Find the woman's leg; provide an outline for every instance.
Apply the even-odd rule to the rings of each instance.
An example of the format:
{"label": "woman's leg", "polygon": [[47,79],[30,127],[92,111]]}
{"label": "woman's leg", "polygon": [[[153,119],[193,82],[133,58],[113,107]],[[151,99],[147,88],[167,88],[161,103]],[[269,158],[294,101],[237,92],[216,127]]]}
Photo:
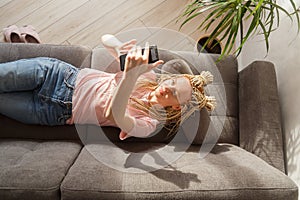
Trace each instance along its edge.
{"label": "woman's leg", "polygon": [[33,124],[39,124],[39,120],[36,112],[44,112],[42,111],[36,111],[36,101],[34,97],[34,90],[42,86],[44,80],[47,73],[47,67],[44,66],[47,59],[45,58],[34,58],[32,59],[24,59],[11,62],[4,63],[0,63],[0,113],[6,116],[24,123]]}
{"label": "woman's leg", "polygon": [[1,93],[0,96],[0,113],[8,117],[27,124],[39,124],[39,120],[36,114],[35,106],[32,92],[14,92],[12,93]]}
{"label": "woman's leg", "polygon": [[40,86],[43,83],[45,74],[46,74],[47,70],[43,65],[44,58],[36,58],[34,59],[24,59],[11,62],[4,63],[0,63],[0,93],[8,92],[12,92],[27,91],[33,90]]}
{"label": "woman's leg", "polygon": [[[6,63],[0,64],[0,113],[23,122],[32,124],[61,125],[71,116],[72,108],[72,99],[73,91],[78,70],[69,64],[52,58],[35,58],[33,59],[27,59]],[[27,116],[29,119],[24,118],[21,116]]]}

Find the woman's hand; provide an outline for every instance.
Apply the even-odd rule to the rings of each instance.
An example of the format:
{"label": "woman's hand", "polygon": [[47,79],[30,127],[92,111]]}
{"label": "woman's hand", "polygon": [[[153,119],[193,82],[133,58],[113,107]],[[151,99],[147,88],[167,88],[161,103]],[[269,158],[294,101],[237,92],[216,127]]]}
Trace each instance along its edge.
{"label": "woman's hand", "polygon": [[143,54],[142,55],[142,50],[140,46],[135,47],[131,49],[128,53],[126,57],[125,66],[125,74],[127,74],[139,76],[144,73],[148,72],[155,68],[159,65],[163,63],[162,59],[152,64],[148,64],[149,50],[149,43],[147,42],[145,46],[145,49]]}
{"label": "woman's hand", "polygon": [[149,49],[149,45],[150,44],[146,43],[145,50],[143,54],[141,47],[137,47],[131,50],[127,55],[125,63],[125,68],[124,75],[114,92],[112,99],[108,108],[105,115],[108,119],[116,123],[119,128],[126,133],[130,132],[133,128],[135,124],[134,122],[134,118],[127,113],[126,114],[127,103],[128,105],[128,100],[132,92],[136,82],[139,76],[144,73],[148,72],[164,62],[160,60],[152,64],[148,64]]}

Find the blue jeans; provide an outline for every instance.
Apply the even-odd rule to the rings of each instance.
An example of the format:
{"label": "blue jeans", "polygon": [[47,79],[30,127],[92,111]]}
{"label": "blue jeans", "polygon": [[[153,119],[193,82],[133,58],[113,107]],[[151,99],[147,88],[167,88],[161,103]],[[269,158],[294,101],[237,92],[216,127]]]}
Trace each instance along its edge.
{"label": "blue jeans", "polygon": [[21,122],[29,124],[54,125],[61,125],[65,124],[66,120],[71,117],[72,111],[72,97],[76,79],[79,69],[76,68],[69,64],[53,58],[41,58],[24,59],[5,63],[0,63],[0,113]]}

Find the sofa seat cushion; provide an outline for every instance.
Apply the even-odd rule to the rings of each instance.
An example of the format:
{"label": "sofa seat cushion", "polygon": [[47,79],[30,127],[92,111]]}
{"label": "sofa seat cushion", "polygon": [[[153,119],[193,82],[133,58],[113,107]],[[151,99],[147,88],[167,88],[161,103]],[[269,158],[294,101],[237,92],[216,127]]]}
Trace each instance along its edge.
{"label": "sofa seat cushion", "polygon": [[[192,146],[177,160],[166,167],[154,171],[139,173],[122,172],[116,169],[110,167],[97,160],[102,153],[96,154],[100,151],[107,151],[107,158],[112,160],[112,162],[120,160],[128,160],[132,152],[137,152],[147,146],[156,144],[152,143],[126,143],[126,149],[120,150],[120,145],[108,148],[107,144],[90,144],[85,146],[64,180],[61,187],[62,197],[63,200],[102,199],[168,199],[205,199],[231,200],[256,199],[272,200],[289,198],[290,199],[297,199],[297,186],[283,173],[256,156],[236,146],[228,144],[217,144],[209,154],[200,160],[199,154],[200,146]],[[141,164],[137,158],[135,161],[139,165],[131,165],[143,170],[152,169],[144,164]],[[160,163],[164,163],[162,159],[154,153],[153,159]],[[167,146],[172,150],[174,146]],[[130,164],[126,166],[130,169]]]}
{"label": "sofa seat cushion", "polygon": [[18,140],[0,139],[0,199],[28,199],[32,200],[37,199],[37,200],[44,199],[60,199],[60,185],[68,170],[78,155],[82,147],[79,143],[64,141],[44,141],[22,140]]}

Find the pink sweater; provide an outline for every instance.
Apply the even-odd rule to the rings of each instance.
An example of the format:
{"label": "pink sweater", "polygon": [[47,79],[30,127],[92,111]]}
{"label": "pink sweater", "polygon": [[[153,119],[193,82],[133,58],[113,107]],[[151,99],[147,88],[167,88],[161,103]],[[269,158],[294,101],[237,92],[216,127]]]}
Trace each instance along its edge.
{"label": "pink sweater", "polygon": [[[92,69],[86,68],[81,70],[80,69],[76,82],[72,102],[73,106],[72,111],[72,117],[67,122],[67,124],[93,124],[103,126],[115,126],[117,125],[105,118],[106,111],[112,99],[113,94],[124,73],[120,72],[114,74]],[[130,132],[126,133],[122,131],[119,136],[121,140],[125,139],[131,136],[140,137],[146,137],[154,131],[159,122],[156,120],[149,117],[145,113],[130,106],[127,106],[126,114],[134,117],[134,128]],[[132,95],[142,100],[147,101],[150,91],[144,90],[140,90],[138,91],[133,91]],[[143,75],[139,78],[155,79],[155,74],[150,72]]]}

